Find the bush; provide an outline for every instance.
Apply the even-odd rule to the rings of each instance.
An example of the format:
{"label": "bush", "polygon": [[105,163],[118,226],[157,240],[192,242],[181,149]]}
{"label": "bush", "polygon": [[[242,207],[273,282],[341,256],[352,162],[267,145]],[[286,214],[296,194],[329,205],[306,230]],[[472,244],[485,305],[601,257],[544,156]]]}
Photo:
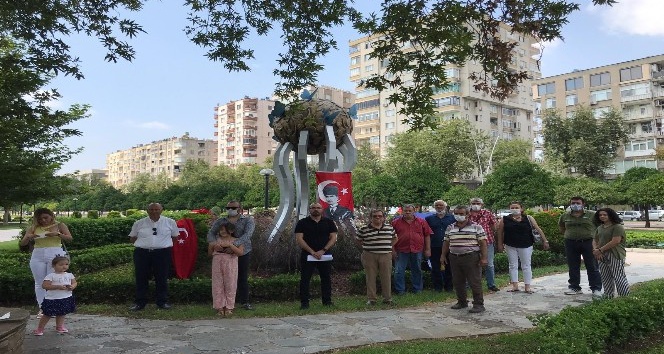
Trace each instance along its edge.
{"label": "bush", "polygon": [[109,211],[107,215],[107,218],[121,218],[122,216],[120,212],[118,211]]}
{"label": "bush", "polygon": [[78,218],[78,219],[82,218],[82,213],[79,211],[75,211],[72,213],[72,217],[74,218]]}
{"label": "bush", "polygon": [[98,219],[99,217],[99,211],[97,210],[89,210],[87,214],[87,217],[91,219]]}
{"label": "bush", "polygon": [[137,209],[127,209],[124,213],[125,216],[130,216],[141,213],[141,210]]}
{"label": "bush", "polygon": [[[555,209],[551,210],[532,214],[538,224],[544,233],[549,242],[550,250],[555,253],[564,254],[564,235],[559,232],[558,221],[562,211]],[[541,249],[541,245],[535,247]]]}
{"label": "bush", "polygon": [[90,248],[83,250],[72,250],[70,253],[71,260],[70,271],[76,275],[89,273],[132,262],[134,246],[130,244],[119,244],[94,248]]}

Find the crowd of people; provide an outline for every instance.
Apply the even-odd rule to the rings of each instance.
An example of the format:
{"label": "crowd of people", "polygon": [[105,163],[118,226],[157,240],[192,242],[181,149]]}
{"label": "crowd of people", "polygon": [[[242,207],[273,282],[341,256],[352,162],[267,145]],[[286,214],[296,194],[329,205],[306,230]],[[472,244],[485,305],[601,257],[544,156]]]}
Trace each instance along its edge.
{"label": "crowd of people", "polygon": [[[385,210],[377,209],[369,211],[370,220],[357,230],[355,241],[362,251],[361,260],[366,276],[367,305],[377,304],[379,286],[383,304],[393,304],[392,289],[397,297],[407,292],[420,293],[423,289],[422,262],[428,263],[434,291],[455,292],[457,300],[452,309],[468,309],[467,288],[472,292],[472,307],[470,313],[484,312],[482,274],[484,270],[487,289],[492,292],[500,291],[495,282],[494,257],[495,252],[506,252],[509,263],[510,292],[520,292],[518,268],[521,264],[525,294],[533,294],[531,259],[535,242],[541,242],[544,250],[549,248],[547,237],[534,218],[524,213],[523,205],[516,201],[509,204],[510,214],[499,218],[485,208],[481,198],[471,198],[468,205],[459,205],[450,209],[444,200],[434,201],[435,213],[424,218],[415,215],[416,207],[411,204],[402,205],[403,215],[387,223]],[[596,212],[586,209],[584,198],[571,197],[569,210],[560,216],[558,226],[565,239],[565,252],[569,273],[567,296],[582,294],[580,271],[582,257],[588,274],[590,291],[594,297],[626,296],[630,291],[625,272],[625,232],[618,214],[610,208],[602,208]],[[64,323],[65,316],[75,310],[73,291],[77,285],[75,277],[67,272],[70,261],[63,248],[64,242],[71,242],[73,238],[67,226],[57,221],[50,209],[40,208],[35,211],[33,222],[20,241],[20,246],[33,246],[30,265],[33,276],[40,321],[33,333],[39,337],[51,317],[56,317],[56,332],[68,333]],[[213,308],[222,316],[231,316],[238,302],[244,310],[252,310],[248,280],[252,246],[251,240],[255,227],[254,218],[245,214],[239,201],[229,201],[226,206],[226,216],[221,218],[221,209],[212,208],[208,240],[208,254],[212,259],[212,288]],[[168,279],[170,275],[173,241],[180,234],[175,220],[161,215],[164,207],[158,203],[151,203],[147,209],[148,216],[135,221],[128,236],[134,246],[135,300],[130,310],[142,311],[148,303],[149,278],[155,279],[155,302],[158,308],[166,310],[171,308],[168,298]],[[331,277],[333,260],[332,251],[337,240],[337,227],[329,212],[316,202],[309,205],[309,215],[296,223],[294,230],[296,242],[301,251],[299,295],[301,310],[307,310],[310,305],[310,281],[315,269],[320,276],[322,305],[333,306]],[[406,269],[410,270],[411,290],[406,287]]]}

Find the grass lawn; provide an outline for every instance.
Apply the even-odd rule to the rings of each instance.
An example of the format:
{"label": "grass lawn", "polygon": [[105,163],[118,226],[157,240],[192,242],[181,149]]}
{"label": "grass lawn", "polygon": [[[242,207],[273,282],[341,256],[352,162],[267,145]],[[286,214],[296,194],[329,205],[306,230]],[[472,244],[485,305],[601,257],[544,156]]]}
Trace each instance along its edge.
{"label": "grass lawn", "polygon": [[0,242],[0,253],[18,251],[18,240],[9,240],[11,241]]}
{"label": "grass lawn", "polygon": [[21,224],[12,222],[8,223],[9,224],[0,223],[0,230],[20,229],[24,229],[27,227],[27,223],[25,222]]}

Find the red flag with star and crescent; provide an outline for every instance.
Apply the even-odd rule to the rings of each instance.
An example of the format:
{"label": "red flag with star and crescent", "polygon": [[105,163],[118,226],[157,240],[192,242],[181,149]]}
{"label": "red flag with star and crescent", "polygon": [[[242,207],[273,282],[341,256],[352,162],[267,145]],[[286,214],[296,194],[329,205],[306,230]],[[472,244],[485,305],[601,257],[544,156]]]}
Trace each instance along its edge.
{"label": "red flag with star and crescent", "polygon": [[320,172],[316,172],[317,188],[317,196],[323,208],[323,216],[337,220],[341,220],[353,217],[354,205],[352,191],[351,172]]}
{"label": "red flag with star and crescent", "polygon": [[172,254],[173,266],[175,270],[176,277],[180,279],[188,279],[191,275],[195,267],[198,249],[198,240],[193,221],[192,219],[185,218],[176,221],[179,231],[179,236],[174,240]]}

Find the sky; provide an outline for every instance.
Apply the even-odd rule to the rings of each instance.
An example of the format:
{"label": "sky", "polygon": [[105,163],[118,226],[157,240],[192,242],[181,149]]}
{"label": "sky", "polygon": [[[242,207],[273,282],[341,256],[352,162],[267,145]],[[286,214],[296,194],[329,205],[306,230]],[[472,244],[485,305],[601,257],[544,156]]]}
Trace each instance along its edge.
{"label": "sky", "polygon": [[[120,61],[112,64],[104,61],[105,50],[95,39],[82,36],[72,36],[68,40],[74,54],[80,58],[85,79],[79,80],[69,77],[57,77],[51,83],[64,97],[52,106],[60,110],[76,103],[91,105],[90,117],[76,122],[71,126],[82,132],[82,136],[66,139],[65,144],[73,148],[84,147],[83,151],[64,164],[61,173],[70,173],[80,170],[105,168],[106,155],[115,151],[128,149],[137,145],[185,134],[201,139],[213,139],[214,130],[214,106],[245,97],[270,97],[278,80],[272,73],[276,66],[277,56],[282,47],[278,33],[265,37],[252,37],[245,45],[255,50],[255,59],[249,62],[251,72],[227,72],[220,63],[209,61],[204,55],[206,51],[192,43],[183,31],[187,24],[187,9],[175,1],[149,1],[143,11],[129,15],[143,26],[147,33],[129,40],[136,51],[136,58],[132,62]],[[664,5],[663,0],[622,0],[612,7],[595,7],[587,0],[580,0],[581,10],[573,14],[563,29],[563,39],[545,44],[540,66],[544,77],[626,61],[664,53],[664,28],[661,24]],[[348,41],[361,38],[349,25],[334,30],[339,49],[330,53],[320,61],[326,67],[319,75],[319,84],[355,91],[349,80]],[[356,0],[358,10],[376,11],[378,0]]]}

